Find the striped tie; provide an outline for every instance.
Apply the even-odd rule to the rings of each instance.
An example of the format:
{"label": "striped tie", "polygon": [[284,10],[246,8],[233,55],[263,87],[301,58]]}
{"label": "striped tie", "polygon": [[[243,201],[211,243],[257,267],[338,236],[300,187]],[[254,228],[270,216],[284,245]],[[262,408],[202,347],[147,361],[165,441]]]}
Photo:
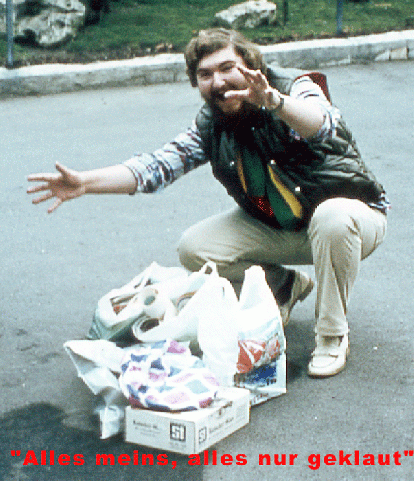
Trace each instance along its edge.
{"label": "striped tie", "polygon": [[289,190],[269,164],[267,174],[261,162],[257,162],[257,158],[245,153],[245,157],[237,156],[237,162],[238,174],[244,190],[255,205],[267,215],[271,217],[275,217],[282,228],[289,229],[293,229],[297,223],[303,216],[303,208],[296,196]]}

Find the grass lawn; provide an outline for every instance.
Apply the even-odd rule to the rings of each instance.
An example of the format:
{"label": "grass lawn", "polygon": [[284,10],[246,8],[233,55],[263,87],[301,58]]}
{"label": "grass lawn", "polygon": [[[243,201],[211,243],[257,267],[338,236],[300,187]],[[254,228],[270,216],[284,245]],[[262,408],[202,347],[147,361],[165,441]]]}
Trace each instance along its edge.
{"label": "grass lawn", "polygon": [[[102,15],[99,23],[84,28],[75,39],[61,47],[53,49],[42,49],[16,43],[14,47],[15,64],[22,65],[51,62],[88,62],[96,60],[127,58],[151,54],[162,51],[181,52],[195,31],[215,25],[214,13],[240,2],[231,0],[119,0],[110,2],[110,11]],[[288,0],[288,21],[284,24],[284,0],[274,0],[278,7],[280,22],[275,26],[264,26],[256,29],[244,31],[245,35],[258,43],[267,44],[313,38],[334,37],[337,31],[336,18],[337,1],[333,0]],[[344,0],[343,11],[343,35],[351,36],[414,28],[414,0],[371,0],[364,2],[355,2]],[[5,34],[0,39],[0,63],[5,66],[7,49]]]}

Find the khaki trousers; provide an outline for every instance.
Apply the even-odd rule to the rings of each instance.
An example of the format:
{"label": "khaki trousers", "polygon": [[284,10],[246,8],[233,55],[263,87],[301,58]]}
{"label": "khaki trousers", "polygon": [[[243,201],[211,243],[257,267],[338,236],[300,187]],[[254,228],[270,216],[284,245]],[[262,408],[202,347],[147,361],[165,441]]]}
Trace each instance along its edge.
{"label": "khaki trousers", "polygon": [[341,336],[349,331],[346,317],[351,291],[360,267],[360,261],[370,255],[383,241],[386,233],[387,224],[386,215],[357,200],[344,198],[334,198],[323,202],[316,209],[307,228],[297,232],[274,229],[253,218],[237,207],[229,211],[206,219],[196,224],[185,231],[179,243],[178,250],[181,263],[191,271],[199,270],[206,261],[216,262],[220,274],[234,283],[242,283],[245,269],[253,265],[260,265],[265,269],[268,282],[274,293],[286,278],[288,265],[314,265],[317,287],[315,314],[316,322],[315,332],[322,335]]}

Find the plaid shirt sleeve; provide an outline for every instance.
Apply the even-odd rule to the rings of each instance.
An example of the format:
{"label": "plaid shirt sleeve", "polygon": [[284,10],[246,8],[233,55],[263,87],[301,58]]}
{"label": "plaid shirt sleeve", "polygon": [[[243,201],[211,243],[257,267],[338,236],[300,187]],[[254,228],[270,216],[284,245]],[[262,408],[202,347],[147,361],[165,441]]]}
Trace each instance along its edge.
{"label": "plaid shirt sleeve", "polygon": [[136,192],[149,193],[155,192],[169,185],[183,175],[203,164],[209,160],[205,156],[199,131],[193,122],[193,125],[186,131],[180,134],[172,141],[152,153],[143,153],[135,155],[124,163],[132,172],[136,178],[137,184]]}
{"label": "plaid shirt sleeve", "polygon": [[[320,87],[307,76],[303,76],[294,82],[291,91],[290,96],[299,99],[307,99],[311,98],[317,101],[322,109],[324,116],[324,120],[322,126],[315,136],[308,140],[315,142],[322,142],[328,138],[334,136],[341,114],[338,108],[334,107],[328,100]],[[300,136],[292,130],[291,135],[296,138],[300,139]]]}

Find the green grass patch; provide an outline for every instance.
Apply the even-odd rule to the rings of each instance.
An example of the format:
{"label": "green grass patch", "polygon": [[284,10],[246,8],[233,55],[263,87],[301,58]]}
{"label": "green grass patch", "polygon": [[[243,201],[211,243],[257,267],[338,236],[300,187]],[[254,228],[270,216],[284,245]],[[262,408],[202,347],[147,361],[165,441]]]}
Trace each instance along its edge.
{"label": "green grass patch", "polygon": [[[215,25],[214,14],[238,2],[229,0],[139,0],[120,0],[111,2],[109,13],[103,14],[99,24],[86,27],[71,41],[61,47],[53,49],[42,49],[14,43],[14,62],[19,65],[52,62],[89,62],[95,60],[126,58],[156,53],[162,51],[181,52],[195,31]],[[283,0],[276,0],[280,19],[277,25],[244,30],[245,35],[258,43],[267,44],[305,39],[335,37],[337,32],[336,17],[337,2],[333,0],[288,0],[288,22],[284,23]],[[344,2],[343,13],[343,33],[350,36],[376,33],[413,28],[414,10],[414,0],[372,0],[365,2],[353,2],[349,0]],[[6,61],[6,39],[3,34],[0,38],[0,61],[4,65]]]}

